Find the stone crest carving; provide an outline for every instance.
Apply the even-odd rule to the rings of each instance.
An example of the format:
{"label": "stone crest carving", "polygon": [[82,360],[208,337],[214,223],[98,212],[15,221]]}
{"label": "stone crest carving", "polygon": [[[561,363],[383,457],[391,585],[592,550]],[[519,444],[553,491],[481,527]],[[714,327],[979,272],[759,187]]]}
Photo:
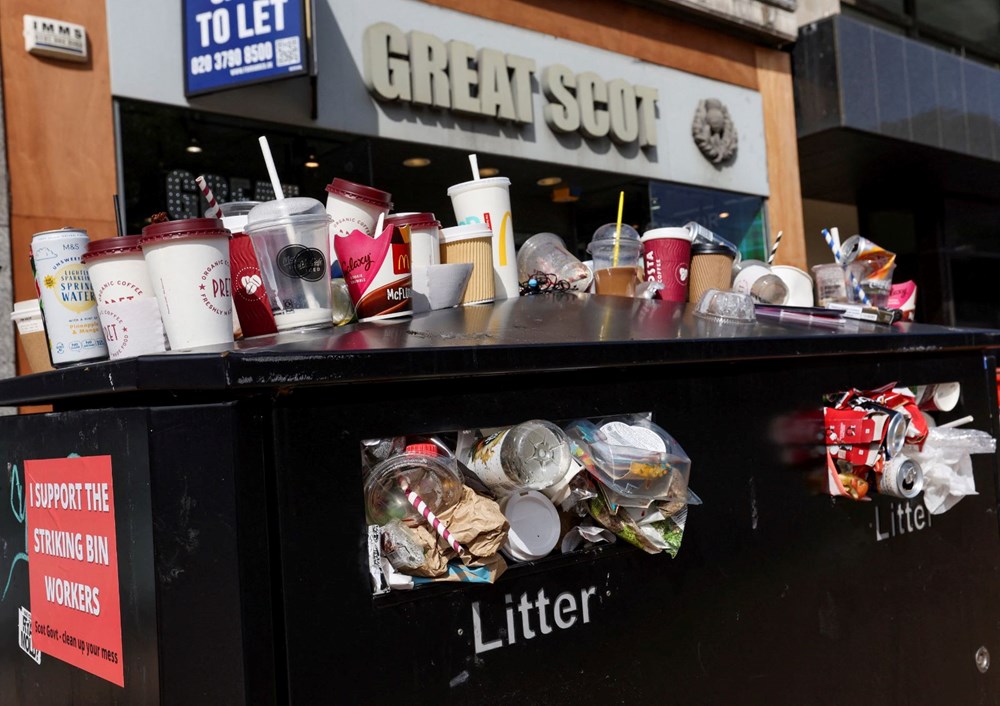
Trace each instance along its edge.
{"label": "stone crest carving", "polygon": [[727,165],[735,159],[738,147],[738,133],[727,107],[719,99],[709,98],[700,101],[692,123],[692,134],[694,141],[705,158],[718,168]]}

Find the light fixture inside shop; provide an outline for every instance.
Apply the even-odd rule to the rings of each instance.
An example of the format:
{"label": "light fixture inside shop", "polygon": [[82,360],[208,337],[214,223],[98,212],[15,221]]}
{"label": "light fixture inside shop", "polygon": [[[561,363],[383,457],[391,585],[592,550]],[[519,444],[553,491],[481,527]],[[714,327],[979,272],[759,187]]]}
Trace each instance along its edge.
{"label": "light fixture inside shop", "polygon": [[731,213],[727,212],[722,212],[718,215],[720,219],[725,219],[729,217]]}
{"label": "light fixture inside shop", "polygon": [[316,158],[316,156],[311,153],[306,161],[305,160],[304,166],[307,168],[314,169],[319,167],[320,165]]}
{"label": "light fixture inside shop", "polygon": [[196,138],[192,138],[190,142],[185,149],[188,153],[195,154],[201,153],[203,150]]}
{"label": "light fixture inside shop", "polygon": [[538,179],[536,183],[540,186],[553,186],[558,184],[562,182],[562,178],[555,176],[551,176]]}
{"label": "light fixture inside shop", "polygon": [[580,197],[579,191],[568,186],[553,188],[551,200],[555,203],[570,203],[578,201]]}
{"label": "light fixture inside shop", "polygon": [[479,173],[481,177],[491,177],[495,176],[499,174],[499,169],[491,167],[480,168]]}
{"label": "light fixture inside shop", "polygon": [[423,157],[412,157],[406,159],[402,162],[404,166],[416,168],[428,166],[431,162],[431,160],[427,158]]}

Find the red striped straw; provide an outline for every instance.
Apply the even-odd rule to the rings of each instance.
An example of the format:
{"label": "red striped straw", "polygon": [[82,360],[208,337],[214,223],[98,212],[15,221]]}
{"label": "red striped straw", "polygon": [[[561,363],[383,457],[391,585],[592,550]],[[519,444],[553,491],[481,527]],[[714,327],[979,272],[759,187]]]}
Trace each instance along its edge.
{"label": "red striped straw", "polygon": [[223,218],[223,213],[204,177],[200,175],[195,178],[195,180],[209,204],[209,208],[215,211],[216,217],[220,219]]}
{"label": "red striped straw", "polygon": [[400,480],[399,485],[410,504],[414,507],[437,532],[460,556],[464,550],[459,543],[452,535],[448,529],[434,514],[420,497],[408,487],[405,481]]}

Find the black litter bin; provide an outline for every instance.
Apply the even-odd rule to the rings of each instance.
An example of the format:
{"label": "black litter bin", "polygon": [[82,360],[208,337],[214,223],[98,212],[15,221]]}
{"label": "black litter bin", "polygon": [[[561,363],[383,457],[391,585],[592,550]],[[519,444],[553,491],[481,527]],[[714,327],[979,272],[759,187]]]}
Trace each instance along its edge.
{"label": "black litter bin", "polygon": [[[608,297],[542,295],[388,322],[249,340],[230,350],[202,349],[71,368],[0,382],[0,404],[53,403],[55,413],[0,419],[0,444],[6,464],[0,581],[8,583],[0,604],[0,691],[11,704],[447,703],[633,703],[650,700],[713,704],[1000,703],[1000,673],[987,656],[1000,654],[1000,533],[995,455],[972,456],[977,491],[944,514],[931,516],[914,500],[875,495],[867,503],[818,494],[775,429],[820,408],[825,394],[852,388],[960,382],[961,403],[939,421],[973,414],[975,427],[998,435],[994,353],[1000,332],[850,322],[834,330],[773,323],[729,327],[697,319],[681,305]],[[690,483],[704,504],[690,507],[679,555],[649,555],[621,541],[511,566],[494,584],[440,583],[374,595],[362,487],[362,440],[394,436],[443,434],[539,419],[558,421],[646,412],[678,441],[692,460]],[[33,656],[19,638],[23,610],[32,610],[30,562],[20,558],[34,538],[21,502],[27,461],[110,456],[121,620],[121,686],[48,653]]]}

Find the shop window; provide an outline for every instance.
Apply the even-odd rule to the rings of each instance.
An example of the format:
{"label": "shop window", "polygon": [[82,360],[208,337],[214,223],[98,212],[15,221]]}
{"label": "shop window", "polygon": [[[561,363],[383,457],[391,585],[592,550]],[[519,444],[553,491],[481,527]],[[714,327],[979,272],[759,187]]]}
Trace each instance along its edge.
{"label": "shop window", "polygon": [[649,196],[652,227],[680,226],[692,221],[696,222],[739,246],[744,258],[765,259],[767,250],[767,231],[765,199],[761,197],[655,181],[649,185]]}

